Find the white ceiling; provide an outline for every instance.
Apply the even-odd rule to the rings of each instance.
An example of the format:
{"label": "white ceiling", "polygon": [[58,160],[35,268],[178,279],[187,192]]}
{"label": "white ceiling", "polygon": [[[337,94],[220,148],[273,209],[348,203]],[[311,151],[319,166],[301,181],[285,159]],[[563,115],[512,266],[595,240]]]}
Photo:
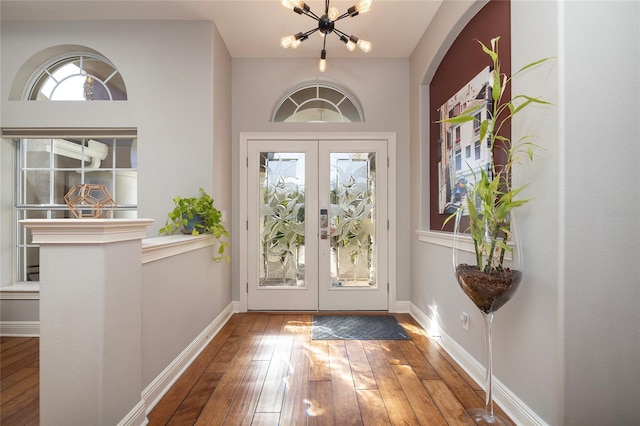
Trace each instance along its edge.
{"label": "white ceiling", "polygon": [[[313,29],[318,25],[316,21],[281,7],[279,0],[177,0],[169,1],[147,0],[79,0],[71,1],[49,0],[1,0],[0,5],[0,17],[2,21],[21,20],[210,20],[215,22],[233,58],[312,57],[319,57],[322,46],[322,39],[314,34],[296,50],[280,48],[279,43],[281,37]],[[327,40],[327,57],[405,58],[409,57],[443,0],[374,0],[371,11],[352,18],[348,17],[336,22],[336,28],[348,34],[370,41],[373,45],[372,51],[366,55],[358,50],[350,53],[334,33]],[[330,5],[338,8],[342,14],[357,1],[331,0]],[[306,2],[317,15],[324,13],[324,1],[310,0]]]}

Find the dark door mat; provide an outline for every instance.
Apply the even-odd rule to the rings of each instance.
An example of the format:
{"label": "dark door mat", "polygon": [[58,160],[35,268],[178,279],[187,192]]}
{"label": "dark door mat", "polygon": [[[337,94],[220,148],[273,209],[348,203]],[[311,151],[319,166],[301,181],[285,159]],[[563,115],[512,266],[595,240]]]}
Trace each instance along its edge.
{"label": "dark door mat", "polygon": [[362,315],[358,316],[346,315],[314,315],[312,327],[312,340],[408,340],[410,339],[407,333],[394,317],[390,315]]}

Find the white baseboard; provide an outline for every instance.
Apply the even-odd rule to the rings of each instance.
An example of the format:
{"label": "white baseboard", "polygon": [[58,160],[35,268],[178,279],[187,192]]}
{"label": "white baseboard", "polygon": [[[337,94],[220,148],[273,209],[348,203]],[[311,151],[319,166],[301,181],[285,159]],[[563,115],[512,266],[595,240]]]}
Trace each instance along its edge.
{"label": "white baseboard", "polygon": [[238,313],[242,312],[241,309],[241,302],[239,301],[232,301],[233,311],[233,313]]}
{"label": "white baseboard", "polygon": [[[494,377],[492,382],[493,388],[493,399],[514,422],[519,426],[548,426],[548,424],[543,420],[532,410],[506,386]],[[475,381],[480,384],[483,384],[485,380],[485,367],[472,356],[461,346],[453,339],[441,330],[438,330],[435,336],[428,332],[440,345],[471,377]],[[412,304],[410,314],[426,331],[436,327],[425,313]]]}
{"label": "white baseboard", "polygon": [[144,400],[141,400],[118,424],[117,426],[144,426],[148,424],[148,420],[145,413],[145,405]]}
{"label": "white baseboard", "polygon": [[149,414],[158,402],[201,352],[227,322],[233,313],[233,304],[229,304],[210,325],[205,328],[196,339],[183,350],[142,392],[142,398],[145,403],[146,414]]}
{"label": "white baseboard", "polygon": [[39,321],[0,321],[0,336],[5,337],[39,337]]}
{"label": "white baseboard", "polygon": [[395,310],[392,312],[399,313],[409,313],[410,311],[411,303],[408,301],[396,301],[395,304]]}

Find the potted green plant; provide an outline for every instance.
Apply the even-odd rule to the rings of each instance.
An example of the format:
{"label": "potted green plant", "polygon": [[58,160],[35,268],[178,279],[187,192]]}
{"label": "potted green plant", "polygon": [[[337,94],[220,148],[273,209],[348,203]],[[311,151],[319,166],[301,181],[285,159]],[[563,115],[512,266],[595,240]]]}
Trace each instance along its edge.
{"label": "potted green plant", "polygon": [[222,223],[222,214],[214,205],[214,200],[204,189],[200,188],[200,196],[196,197],[184,197],[178,196],[173,199],[174,205],[174,209],[168,213],[168,218],[164,226],[159,230],[159,234],[174,234],[179,231],[190,235],[211,234],[215,238],[218,243],[218,255],[213,259],[220,262],[223,258],[228,264],[230,261],[230,256],[224,252],[230,247],[229,239],[230,235]]}
{"label": "potted green plant", "polygon": [[[505,95],[505,90],[514,77],[531,68],[551,60],[546,58],[527,64],[510,77],[501,72],[498,50],[499,37],[495,37],[488,46],[479,41],[483,51],[490,57],[492,64],[490,76],[491,95],[488,104],[480,103],[465,110],[457,116],[445,119],[443,123],[462,124],[474,121],[479,127],[479,140],[487,143],[489,150],[489,164],[487,168],[470,170],[473,180],[466,187],[466,193],[456,211],[447,218],[445,223],[455,218],[453,249],[453,265],[456,278],[462,290],[482,312],[485,325],[485,345],[487,352],[486,385],[486,408],[467,410],[477,424],[507,424],[500,416],[494,415],[491,390],[491,326],[494,313],[513,296],[522,278],[521,257],[513,219],[515,210],[531,200],[518,197],[526,185],[514,186],[511,179],[513,167],[522,161],[532,161],[537,148],[532,135],[525,136],[516,141],[506,137],[504,131],[514,117],[531,105],[550,105],[542,99],[522,94],[512,95],[510,99]],[[473,255],[468,257],[467,249],[462,248],[462,243],[470,237]],[[487,109],[486,118],[478,123],[478,112],[483,108]],[[495,161],[494,153],[502,153],[501,161]]]}
{"label": "potted green plant", "polygon": [[[524,160],[533,161],[535,149],[539,147],[533,142],[535,136],[527,135],[517,141],[513,141],[503,135],[502,131],[513,118],[531,104],[551,105],[547,101],[522,94],[512,96],[510,100],[504,98],[505,90],[515,76],[530,68],[550,60],[552,58],[544,58],[526,65],[509,77],[501,72],[498,51],[499,37],[492,39],[489,47],[479,41],[484,52],[491,57],[492,65],[491,76],[492,84],[490,109],[485,119],[480,122],[480,141],[487,139],[490,157],[488,169],[471,170],[475,180],[466,187],[466,195],[457,210],[446,219],[445,223],[455,218],[459,225],[466,228],[461,230],[469,233],[473,243],[476,264],[474,274],[503,274],[507,269],[505,265],[505,255],[513,250],[511,243],[511,219],[514,210],[526,204],[530,200],[517,198],[526,185],[514,187],[511,180],[511,174],[514,166]],[[486,106],[478,103],[456,116],[441,122],[460,124],[477,120],[477,112]],[[504,161],[495,162],[493,156],[495,150],[503,153]],[[491,301],[485,301],[479,308],[487,311],[491,309]]]}

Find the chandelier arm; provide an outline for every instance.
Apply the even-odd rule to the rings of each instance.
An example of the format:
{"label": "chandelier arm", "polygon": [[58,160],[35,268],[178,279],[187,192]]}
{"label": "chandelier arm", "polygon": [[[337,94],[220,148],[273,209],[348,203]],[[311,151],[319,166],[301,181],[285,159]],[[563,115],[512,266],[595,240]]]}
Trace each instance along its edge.
{"label": "chandelier arm", "polygon": [[329,0],[325,0],[325,14],[328,14],[329,6]]}
{"label": "chandelier arm", "polygon": [[321,20],[320,19],[320,17],[315,14],[312,10],[308,10],[301,9],[302,13],[300,14],[302,14],[317,21]]}
{"label": "chandelier arm", "polygon": [[334,28],[333,33],[334,31],[337,35],[347,37],[345,38],[349,38],[349,36],[345,33],[341,31],[336,28]]}
{"label": "chandelier arm", "polygon": [[346,12],[344,13],[335,19],[334,22],[336,22],[344,18],[351,16],[348,12]]}
{"label": "chandelier arm", "polygon": [[309,36],[315,32],[319,30],[319,28],[315,28],[303,33],[303,37],[305,40]]}

